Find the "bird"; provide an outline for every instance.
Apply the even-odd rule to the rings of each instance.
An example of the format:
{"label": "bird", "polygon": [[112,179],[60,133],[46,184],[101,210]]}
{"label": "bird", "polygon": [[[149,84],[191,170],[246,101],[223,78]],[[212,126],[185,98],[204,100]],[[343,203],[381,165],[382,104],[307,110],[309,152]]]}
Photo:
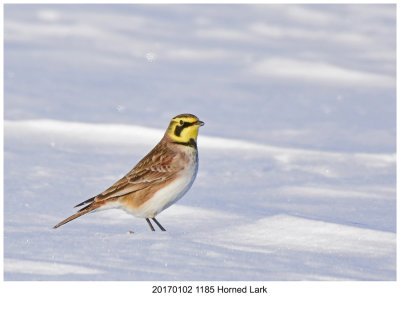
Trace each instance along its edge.
{"label": "bird", "polygon": [[103,192],[76,205],[75,207],[83,207],[77,212],[54,226],[55,229],[81,216],[94,211],[119,208],[135,216],[146,220],[151,230],[155,231],[150,219],[158,226],[161,231],[166,231],[156,218],[158,214],[179,200],[191,187],[197,174],[199,162],[198,158],[197,139],[199,127],[205,124],[194,115],[187,113],[178,115],[172,118],[164,135],[157,145],[123,177]]}

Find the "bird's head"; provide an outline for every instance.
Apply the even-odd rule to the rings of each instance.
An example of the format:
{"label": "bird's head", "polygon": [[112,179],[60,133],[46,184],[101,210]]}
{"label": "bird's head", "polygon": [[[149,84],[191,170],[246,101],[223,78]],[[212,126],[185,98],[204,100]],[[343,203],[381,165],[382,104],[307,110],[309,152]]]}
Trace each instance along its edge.
{"label": "bird's head", "polygon": [[197,139],[198,131],[199,127],[204,125],[204,122],[200,121],[195,115],[189,114],[180,114],[172,119],[166,132],[166,134],[173,142],[183,144],[189,144],[192,142],[196,143]]}

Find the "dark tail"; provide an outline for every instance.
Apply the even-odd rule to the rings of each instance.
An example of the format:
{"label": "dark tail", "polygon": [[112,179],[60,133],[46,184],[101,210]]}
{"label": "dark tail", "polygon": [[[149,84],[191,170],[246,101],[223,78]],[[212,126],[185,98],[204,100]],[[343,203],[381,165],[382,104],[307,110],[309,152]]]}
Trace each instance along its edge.
{"label": "dark tail", "polygon": [[62,221],[53,227],[55,229],[77,218],[98,208],[102,205],[102,203],[96,204],[93,203],[83,208],[73,215]]}
{"label": "dark tail", "polygon": [[83,206],[83,205],[88,203],[92,203],[96,197],[97,196],[93,197],[73,207],[78,207]]}

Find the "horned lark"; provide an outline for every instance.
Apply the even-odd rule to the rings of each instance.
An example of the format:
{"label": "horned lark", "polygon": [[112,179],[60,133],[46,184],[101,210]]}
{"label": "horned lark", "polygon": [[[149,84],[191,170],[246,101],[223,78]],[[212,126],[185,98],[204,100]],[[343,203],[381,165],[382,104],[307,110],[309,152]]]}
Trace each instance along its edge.
{"label": "horned lark", "polygon": [[56,228],[87,213],[97,210],[120,208],[137,217],[145,218],[151,230],[155,231],[149,219],[154,221],[161,230],[166,231],[156,219],[155,216],[181,198],[190,188],[197,174],[198,166],[197,136],[199,127],[205,124],[192,114],[181,114],[172,119],[161,141],[126,175],[105,191],[75,206],[79,207],[84,206],[78,212],[54,226]]}

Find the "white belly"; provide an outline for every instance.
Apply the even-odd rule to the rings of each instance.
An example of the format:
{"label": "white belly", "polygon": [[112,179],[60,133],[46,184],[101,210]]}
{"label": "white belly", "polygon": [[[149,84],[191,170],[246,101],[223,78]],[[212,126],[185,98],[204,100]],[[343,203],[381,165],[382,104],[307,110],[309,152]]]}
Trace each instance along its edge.
{"label": "white belly", "polygon": [[170,206],[182,197],[190,188],[193,183],[197,173],[197,164],[193,164],[193,168],[186,170],[182,175],[167,186],[157,192],[154,196],[141,206],[135,209],[128,209],[122,208],[127,212],[137,217],[149,218],[153,218],[159,213]]}

